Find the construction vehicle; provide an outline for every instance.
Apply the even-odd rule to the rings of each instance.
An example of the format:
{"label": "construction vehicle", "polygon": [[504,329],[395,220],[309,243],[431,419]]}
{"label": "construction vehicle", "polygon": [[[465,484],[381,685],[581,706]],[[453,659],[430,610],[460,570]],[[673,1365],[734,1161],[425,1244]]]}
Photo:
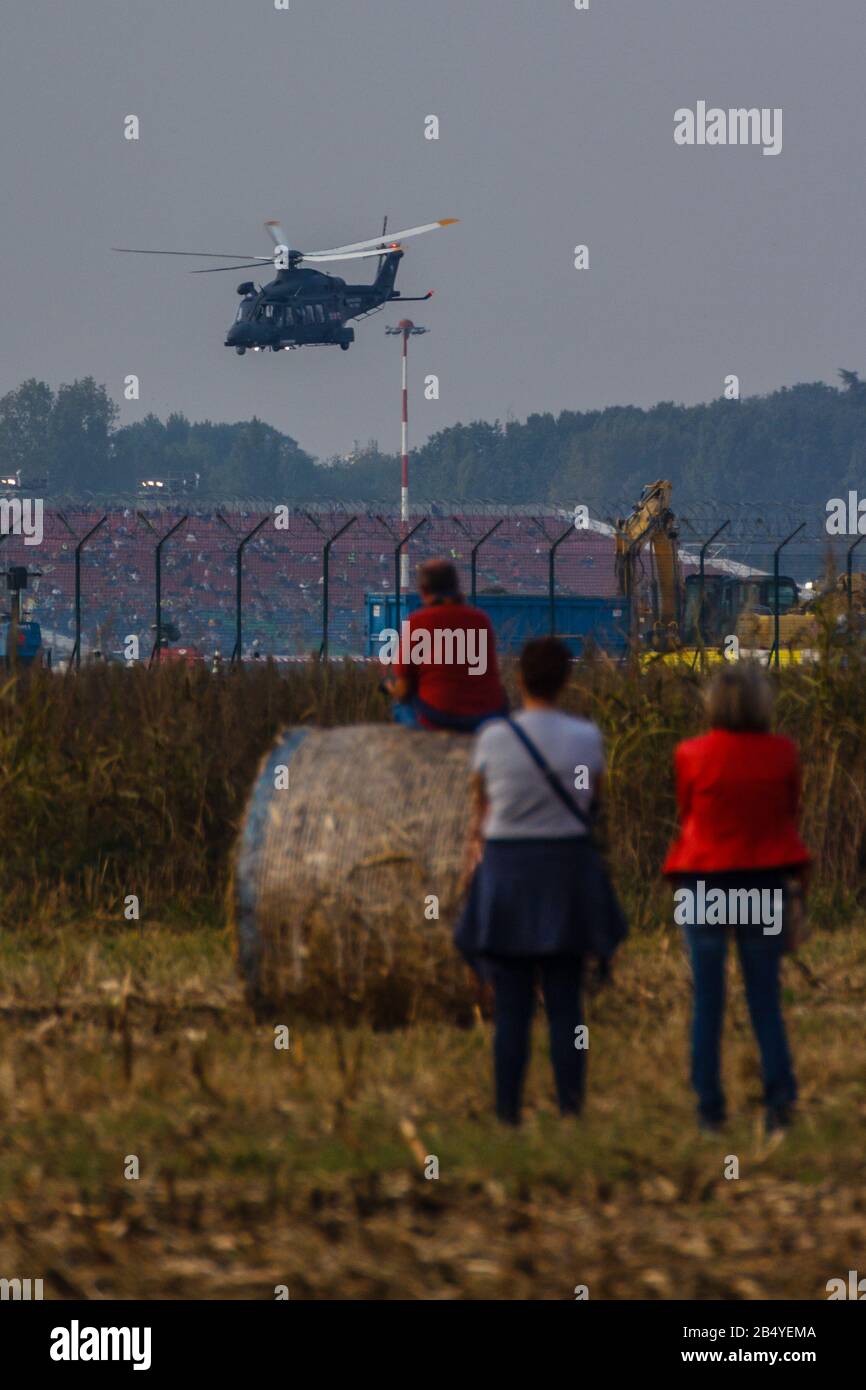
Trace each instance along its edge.
{"label": "construction vehicle", "polygon": [[[679,526],[671,508],[672,482],[659,480],[644,487],[639,500],[628,517],[617,519],[615,526],[617,578],[620,592],[630,605],[632,642],[640,649],[693,657],[699,649],[722,649],[727,638],[736,636],[742,650],[770,650],[775,640],[775,603],[778,598],[780,646],[814,639],[815,617],[804,611],[797,584],[790,576],[779,576],[778,583],[772,575],[755,572],[743,576],[702,572],[683,578],[679,547]],[[641,553],[649,545],[653,562],[647,571]]]}
{"label": "construction vehicle", "polygon": [[[776,582],[772,575],[756,573],[745,578],[718,574],[692,575],[687,578],[682,640],[688,645],[717,646],[731,635],[736,636],[742,649],[771,649],[775,639],[775,612]],[[780,576],[778,581],[779,641],[784,645],[800,641],[811,632],[813,621],[802,613],[799,587],[790,576]]]}
{"label": "construction vehicle", "polygon": [[[619,591],[629,604],[632,641],[659,650],[675,650],[680,644],[680,625],[683,594],[683,584],[678,551],[678,526],[670,506],[672,485],[669,481],[659,480],[644,487],[640,499],[627,518],[617,518],[615,526],[616,555],[615,566]],[[648,586],[641,584],[640,556],[647,543],[651,548],[655,564],[656,581]]]}
{"label": "construction vehicle", "polygon": [[[866,573],[852,573],[849,581],[848,574],[830,575],[823,584],[806,586],[793,602],[786,603],[786,595],[782,595],[779,634],[780,646],[800,651],[814,651],[818,646],[822,630],[844,632],[863,629],[866,619]],[[736,631],[742,645],[760,649],[772,648],[774,640],[774,616],[770,610],[755,608],[741,613]]]}

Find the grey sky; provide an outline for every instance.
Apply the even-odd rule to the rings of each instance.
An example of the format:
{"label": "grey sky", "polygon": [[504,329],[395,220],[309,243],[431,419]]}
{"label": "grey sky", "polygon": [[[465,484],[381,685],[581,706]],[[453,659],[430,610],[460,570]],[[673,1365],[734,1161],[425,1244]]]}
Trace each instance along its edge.
{"label": "grey sky", "polygon": [[[258,414],[322,457],[374,436],[390,450],[399,446],[398,343],[383,334],[400,313],[386,311],[359,325],[351,353],[326,348],[239,357],[222,345],[242,275],[190,276],[183,260],[112,255],[112,244],[268,253],[262,220],[280,217],[293,245],[313,250],[375,235],[387,210],[393,228],[453,215],[461,224],[410,243],[397,284],[406,293],[438,292],[415,316],[434,331],[413,345],[413,443],[456,421],[671,399],[690,403],[720,394],[726,373],[738,373],[744,395],[834,375],[838,366],[864,367],[863,61],[866,13],[856,0],[591,0],[590,12],[576,12],[572,0],[292,0],[288,14],[262,0],[11,0],[4,8],[0,85],[2,158],[3,344],[0,392],[33,375],[56,383],[92,373],[119,400],[122,422],[179,409],[195,419],[235,420]],[[783,107],[785,147],[776,159],[755,148],[677,148],[673,111],[701,100],[717,106]],[[440,374],[441,400],[426,403],[420,384],[425,370]],[[141,378],[141,402],[123,402],[122,378],[132,371]],[[374,262],[335,268],[349,278],[370,279]],[[141,118],[140,141],[123,140],[126,114]],[[577,243],[590,247],[590,270],[572,269]],[[428,113],[442,121],[439,142],[423,139]]]}

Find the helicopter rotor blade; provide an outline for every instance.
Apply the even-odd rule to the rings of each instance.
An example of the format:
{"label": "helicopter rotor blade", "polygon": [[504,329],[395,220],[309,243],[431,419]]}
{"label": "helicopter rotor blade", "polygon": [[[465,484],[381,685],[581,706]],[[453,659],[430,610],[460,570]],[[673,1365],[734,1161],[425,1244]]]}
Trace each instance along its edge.
{"label": "helicopter rotor blade", "polygon": [[263,223],[275,246],[288,245],[285,232],[278,220],[270,220]]}
{"label": "helicopter rotor blade", "polygon": [[[316,253],[300,257],[298,263],[315,263],[372,258],[380,256],[380,250],[371,250],[338,255],[320,254]],[[216,273],[246,268],[258,268],[263,264],[273,264],[273,258],[260,258],[253,262],[217,267],[212,267],[191,271],[195,274],[210,273]],[[389,247],[389,253],[396,251],[402,251],[402,247]]]}
{"label": "helicopter rotor blade", "polygon": [[[382,236],[360,242],[312,254],[304,259],[312,259],[313,254],[319,257],[324,256],[333,256],[356,252],[375,247],[380,254],[383,250],[392,249],[389,244],[383,247]],[[408,238],[423,234],[447,226],[455,224],[459,219],[453,218],[447,218],[432,223],[419,226],[391,234],[392,239],[396,244]]]}
{"label": "helicopter rotor blade", "polygon": [[273,266],[273,258],[268,257],[266,258],[258,258],[254,261],[250,261],[224,266],[204,268],[191,271],[190,273],[196,274],[211,273],[218,273],[228,271],[235,271],[239,269],[250,268],[260,269],[263,264]]}
{"label": "helicopter rotor blade", "polygon": [[158,250],[135,248],[122,248],[112,247],[112,251],[124,253],[183,256],[216,259],[231,259],[245,261],[265,262],[273,259],[269,256],[252,256],[248,253],[212,253],[166,250]]}
{"label": "helicopter rotor blade", "polygon": [[[381,257],[383,253],[380,249],[339,253],[311,253],[302,257],[303,263],[317,263]],[[397,251],[402,252],[403,247],[395,244],[389,246],[385,254],[392,254]]]}

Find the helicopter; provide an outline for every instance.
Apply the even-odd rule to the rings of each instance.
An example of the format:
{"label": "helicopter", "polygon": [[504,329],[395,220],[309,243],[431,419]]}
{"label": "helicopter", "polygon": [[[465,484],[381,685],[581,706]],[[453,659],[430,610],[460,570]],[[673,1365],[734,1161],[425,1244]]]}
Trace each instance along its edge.
{"label": "helicopter", "polygon": [[[187,256],[237,261],[244,264],[209,267],[191,272],[197,274],[273,265],[277,277],[262,287],[246,280],[236,287],[241,299],[234,321],[226,333],[225,344],[242,356],[248,351],[287,351],[306,346],[335,346],[347,351],[356,338],[349,321],[366,317],[392,301],[422,302],[432,298],[432,291],[422,296],[403,297],[394,287],[405,240],[458,222],[452,217],[397,232],[387,241],[387,216],[380,237],[324,251],[306,252],[290,248],[280,222],[271,219],[264,224],[275,248],[272,256],[246,256],[239,254],[111,248],[122,253]],[[380,257],[376,277],[370,284],[348,284],[345,280],[314,268],[319,263]]]}

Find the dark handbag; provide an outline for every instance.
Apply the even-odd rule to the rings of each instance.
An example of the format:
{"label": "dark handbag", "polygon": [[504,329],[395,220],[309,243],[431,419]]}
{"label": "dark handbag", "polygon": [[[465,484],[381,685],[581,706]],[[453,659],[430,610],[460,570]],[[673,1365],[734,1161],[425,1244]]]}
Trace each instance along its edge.
{"label": "dark handbag", "polygon": [[[506,722],[521,742],[545,778],[551,790],[585,830],[591,842],[594,825],[594,819],[584,813],[576,799],[564,785],[557,774],[550,766],[537,746],[520,726],[509,717]],[[600,857],[600,871],[603,881],[602,888],[604,900],[604,935],[607,950],[600,956],[603,971],[619,945],[626,937],[628,930],[627,922],[605,863]]]}

